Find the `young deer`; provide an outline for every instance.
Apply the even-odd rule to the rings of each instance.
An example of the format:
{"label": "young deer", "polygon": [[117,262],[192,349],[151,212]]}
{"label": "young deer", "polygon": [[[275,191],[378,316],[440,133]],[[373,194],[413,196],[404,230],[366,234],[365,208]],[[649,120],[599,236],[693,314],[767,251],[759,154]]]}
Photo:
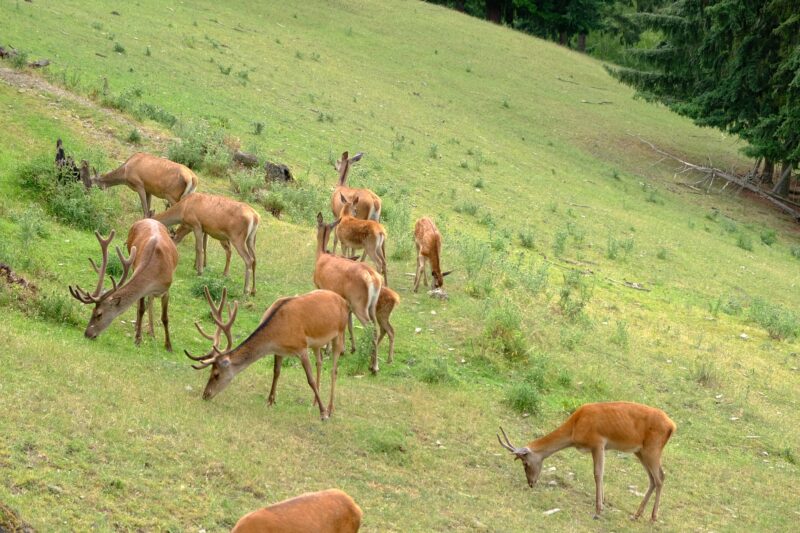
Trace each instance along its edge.
{"label": "young deer", "polygon": [[577,409],[560,427],[548,435],[532,441],[524,448],[514,447],[501,427],[505,443],[498,437],[500,444],[522,461],[529,486],[533,487],[538,480],[544,459],[565,448],[574,447],[579,451],[592,453],[596,491],[596,519],[603,509],[603,478],[605,449],[612,449],[635,454],[647,472],[651,484],[634,518],[639,519],[654,489],[656,493],[651,519],[656,522],[661,492],[665,477],[661,464],[661,456],[664,447],[677,427],[662,410],[640,404],[627,402],[587,403]]}
{"label": "young deer", "polygon": [[[346,181],[348,176],[351,165],[361,159],[364,154],[358,153],[350,159],[346,151],[342,153],[342,158],[334,164],[334,168],[338,171],[339,175],[338,181],[331,198],[331,207],[334,218],[339,216],[342,207],[341,200],[342,195],[348,198],[358,196],[359,200],[355,202],[355,211],[353,216],[360,219],[369,220],[380,221],[381,211],[381,201],[379,197],[369,189],[357,188],[351,188],[346,185]],[[334,240],[334,253],[336,249],[336,240]]]}
{"label": "young deer", "polygon": [[[203,400],[209,400],[226,388],[237,374],[259,359],[269,354],[275,354],[273,378],[267,405],[273,405],[283,357],[288,356],[300,357],[308,382],[314,393],[314,404],[319,405],[321,420],[327,419],[333,412],[338,359],[344,348],[344,331],[347,325],[348,309],[346,301],[337,294],[326,290],[316,290],[299,296],[282,298],[275,301],[264,314],[257,329],[236,347],[221,352],[218,347],[219,331],[213,337],[201,331],[204,337],[217,338],[210,352],[202,356],[196,357],[185,351],[186,356],[201,363],[192,367],[199,370],[211,366],[212,370],[203,394]],[[318,384],[312,373],[308,349],[314,350],[318,364],[322,364],[320,349],[332,341],[332,362],[330,400],[326,411],[320,398]],[[208,297],[212,318],[217,327],[230,339],[235,313],[229,310],[229,320],[223,323],[221,315],[222,303],[217,308]]]}
{"label": "young deer", "polygon": [[[343,297],[348,303],[350,310],[366,328],[369,322],[377,323],[376,309],[382,286],[381,276],[373,268],[366,264],[330,254],[327,250],[327,242],[332,228],[336,226],[336,222],[330,225],[325,224],[321,213],[317,214],[317,240],[316,261],[313,279],[314,285],[318,288],[331,290]],[[370,369],[375,375],[378,371],[377,348],[377,330],[373,338],[373,351]],[[352,326],[352,317],[348,313],[348,327],[353,351],[355,351],[355,344]]]}
{"label": "young deer", "polygon": [[428,217],[423,217],[415,222],[414,238],[417,251],[417,266],[414,283],[414,292],[418,291],[420,279],[422,276],[425,286],[428,286],[427,275],[425,268],[426,262],[430,262],[431,275],[432,279],[432,289],[442,288],[443,284],[443,278],[451,273],[452,271],[442,273],[440,265],[441,245],[441,235],[432,219]]}
{"label": "young deer", "polygon": [[260,215],[247,204],[221,196],[199,193],[192,193],[161,213],[155,214],[151,217],[167,226],[182,224],[175,233],[174,241],[179,244],[189,232],[194,232],[196,253],[195,265],[198,276],[202,273],[207,261],[207,239],[209,235],[213,238],[219,240],[226,252],[226,262],[223,275],[228,276],[231,256],[231,243],[245,263],[244,295],[248,293],[249,286],[251,295],[255,295],[255,275],[256,265],[255,242],[257,230],[260,222]]}
{"label": "young deer", "polygon": [[91,182],[103,188],[124,184],[139,194],[145,218],[150,212],[150,204],[152,195],[167,200],[168,204],[173,205],[196,189],[198,181],[197,176],[186,166],[169,160],[146,153],[139,152],[131,156],[118,168],[101,176],[95,175]]}
{"label": "young deer", "polygon": [[[384,336],[388,334],[389,338],[389,352],[387,362],[392,364],[393,360],[395,331],[389,321],[390,316],[395,306],[400,303],[400,298],[398,294],[388,287],[382,287],[379,296],[376,308],[376,317],[380,332],[376,345],[377,350]],[[352,325],[350,322],[349,325],[352,335]]]}
{"label": "young deer", "polygon": [[363,513],[360,508],[349,495],[338,489],[330,489],[322,491],[303,494],[244,515],[236,524],[231,533],[303,533],[307,532],[322,533],[355,533],[359,530]]}
{"label": "young deer", "polygon": [[352,215],[359,198],[356,194],[349,200],[342,195],[342,206],[335,230],[335,234],[341,242],[342,250],[345,256],[351,255],[355,249],[364,248],[361,258],[361,262],[368,254],[384,277],[384,283],[388,286],[387,267],[387,262],[385,254],[386,231],[380,223],[373,220],[363,220],[356,218]]}
{"label": "young deer", "polygon": [[[108,260],[108,247],[115,235],[114,230],[105,240],[95,231],[102,250],[102,262],[99,268],[90,258],[90,262],[99,277],[95,292],[91,294],[77,286],[69,286],[70,293],[82,303],[96,305],[84,334],[87,338],[94,339],[110,325],[112,321],[134,303],[138,301],[135,342],[137,346],[141,341],[142,320],[145,308],[145,297],[161,296],[162,313],[161,318],[165,331],[165,346],[167,350],[172,351],[168,326],[168,316],[169,290],[178,261],[178,253],[164,226],[154,220],[144,219],[133,224],[128,234],[127,245],[130,257],[125,260],[118,246],[116,250],[124,271],[119,282],[112,277],[112,288],[103,293],[103,286]],[[152,297],[147,306],[150,311],[150,333],[152,336]],[[128,279],[133,265],[133,275]]]}

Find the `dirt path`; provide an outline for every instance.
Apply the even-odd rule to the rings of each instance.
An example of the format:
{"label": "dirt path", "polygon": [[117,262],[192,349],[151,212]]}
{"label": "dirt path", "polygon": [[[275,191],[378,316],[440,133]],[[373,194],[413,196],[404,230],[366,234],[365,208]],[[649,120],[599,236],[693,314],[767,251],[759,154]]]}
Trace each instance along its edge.
{"label": "dirt path", "polygon": [[[112,159],[123,159],[129,156],[131,152],[137,149],[143,149],[159,154],[165,154],[169,142],[174,139],[169,133],[141,123],[119,111],[100,106],[97,102],[53,84],[39,76],[30,72],[0,67],[0,80],[6,84],[17,89],[21,92],[34,92],[49,101],[49,106],[54,108],[65,119],[77,124],[83,133],[104,147]],[[141,145],[134,147],[123,142],[120,138],[120,132],[128,132],[138,128],[142,138]],[[102,123],[95,122],[94,116],[103,116]],[[93,116],[87,116],[79,110],[85,110]],[[72,109],[64,104],[64,101],[70,102]]]}

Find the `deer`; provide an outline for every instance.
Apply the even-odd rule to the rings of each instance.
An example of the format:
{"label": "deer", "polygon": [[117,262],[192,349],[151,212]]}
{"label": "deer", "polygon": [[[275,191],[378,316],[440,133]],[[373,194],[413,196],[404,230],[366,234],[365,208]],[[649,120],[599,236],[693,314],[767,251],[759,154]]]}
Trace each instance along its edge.
{"label": "deer", "polygon": [[339,489],[330,489],[317,492],[307,493],[277,503],[252,512],[242,517],[236,524],[231,533],[303,533],[307,532],[322,533],[355,533],[359,530],[363,514],[361,509],[349,495]]}
{"label": "deer", "polygon": [[146,306],[149,312],[149,333],[153,337],[152,297],[161,296],[161,319],[165,332],[165,349],[172,351],[168,323],[169,291],[178,262],[178,252],[164,226],[154,220],[142,219],[131,226],[126,243],[130,255],[125,259],[118,246],[116,251],[123,268],[119,283],[111,276],[112,287],[104,292],[103,288],[108,262],[108,248],[115,235],[114,229],[106,239],[94,232],[102,250],[102,260],[99,268],[90,257],[90,263],[99,277],[95,290],[91,294],[77,285],[69,287],[70,294],[82,303],[95,305],[85,332],[85,338],[94,339],[108,327],[114,319],[131,306],[134,302],[138,302],[136,323],[135,344],[140,345],[142,337],[142,320]]}
{"label": "deer", "polygon": [[109,187],[123,184],[139,194],[145,219],[149,216],[151,197],[155,196],[166,200],[170,206],[175,204],[182,198],[194,192],[197,187],[198,179],[194,172],[184,165],[148,153],[138,152],[131,156],[118,168],[102,175],[96,173],[91,183],[103,189]]}
{"label": "deer", "polygon": [[[269,354],[274,354],[274,366],[272,383],[267,406],[274,405],[283,358],[287,356],[297,356],[301,362],[314,396],[314,404],[319,406],[321,420],[327,420],[333,413],[338,359],[344,348],[344,331],[347,325],[348,305],[342,297],[332,291],[316,290],[299,296],[279,298],[264,313],[258,326],[244,341],[234,348],[230,348],[231,330],[236,313],[229,314],[228,320],[223,322],[221,312],[224,302],[217,308],[208,297],[213,322],[229,339],[229,347],[221,352],[218,345],[220,332],[210,336],[201,330],[203,336],[215,341],[210,351],[204,355],[196,356],[184,349],[185,356],[200,363],[191,366],[198,370],[211,366],[211,372],[202,396],[204,400],[210,400],[227,387],[236,375],[256,361]],[[319,377],[315,382],[308,353],[309,348],[315,351],[318,377],[322,359],[320,350],[328,343],[332,343],[332,362],[330,399],[326,410],[320,398],[318,385]]]}
{"label": "deer", "polygon": [[223,275],[228,276],[231,257],[231,243],[245,264],[244,294],[248,294],[248,286],[251,296],[256,294],[255,272],[256,268],[255,239],[261,216],[248,204],[221,196],[201,193],[194,193],[185,197],[164,211],[156,214],[151,213],[152,218],[169,227],[175,224],[180,224],[174,236],[174,243],[179,244],[188,233],[193,232],[195,237],[195,267],[198,275],[202,274],[207,262],[207,241],[209,236],[220,241],[226,253],[226,261]]}
{"label": "deer", "polygon": [[334,168],[339,172],[339,178],[331,198],[331,209],[334,217],[337,217],[341,211],[341,207],[340,194],[348,198],[358,194],[360,201],[356,202],[356,211],[354,215],[358,219],[380,221],[381,211],[381,202],[380,197],[370,190],[365,188],[352,188],[346,185],[346,181],[352,164],[358,161],[363,157],[363,153],[359,152],[350,159],[349,152],[343,152],[340,160],[334,163]]}
{"label": "deer", "polygon": [[[325,224],[321,213],[317,213],[317,244],[315,268],[313,276],[313,283],[318,288],[334,291],[346,300],[350,310],[366,328],[370,322],[377,323],[376,309],[383,284],[381,277],[373,268],[365,263],[334,255],[326,250],[330,232],[339,223]],[[373,352],[371,358],[370,370],[374,374],[378,374],[377,348],[378,340],[377,331],[373,337]],[[352,325],[352,316],[348,313],[348,327],[352,351],[355,352],[355,343]]]}
{"label": "deer", "polygon": [[[394,307],[400,303],[400,298],[398,294],[388,287],[382,287],[379,296],[376,308],[376,317],[379,328],[379,336],[376,342],[376,352],[386,334],[389,338],[389,351],[387,361],[390,365],[393,361],[395,333],[393,328],[389,321],[390,316],[394,309]],[[351,329],[352,336],[352,323],[348,324]]]}
{"label": "deer", "polygon": [[384,283],[388,285],[387,268],[387,262],[385,252],[386,230],[380,223],[373,220],[363,220],[352,216],[360,197],[356,195],[349,200],[341,194],[342,206],[334,232],[341,244],[344,255],[349,255],[356,249],[364,248],[361,258],[362,262],[368,254],[384,277]]}
{"label": "deer", "polygon": [[441,245],[441,235],[432,219],[428,217],[423,217],[416,221],[415,225],[414,236],[415,244],[417,252],[417,268],[416,270],[413,291],[417,293],[421,276],[426,287],[428,285],[427,274],[425,270],[426,262],[430,262],[431,277],[432,279],[431,285],[433,290],[443,287],[444,277],[450,274],[453,270],[442,273],[440,265]]}
{"label": "deer", "polygon": [[675,423],[660,409],[632,402],[588,403],[580,407],[556,430],[519,448],[512,445],[501,426],[505,442],[497,435],[499,443],[523,463],[528,483],[531,488],[537,483],[544,459],[565,448],[573,447],[582,452],[590,452],[593,458],[596,489],[595,519],[599,519],[604,500],[603,483],[605,449],[612,449],[635,454],[647,472],[650,484],[642,502],[633,518],[638,519],[644,511],[650,497],[654,490],[656,494],[651,519],[654,523],[657,519],[660,498],[665,476],[661,463],[662,450],[676,429]]}

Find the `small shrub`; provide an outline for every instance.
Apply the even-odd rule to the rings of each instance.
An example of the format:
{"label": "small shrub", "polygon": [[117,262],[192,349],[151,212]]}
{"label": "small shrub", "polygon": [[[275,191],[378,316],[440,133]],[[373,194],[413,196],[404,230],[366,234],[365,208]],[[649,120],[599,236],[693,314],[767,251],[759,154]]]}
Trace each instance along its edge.
{"label": "small shrub", "polygon": [[[330,196],[329,190],[321,182],[311,182],[303,180],[299,180],[294,183],[273,183],[269,185],[267,197],[273,195],[280,199],[285,207],[284,212],[289,221],[299,224],[316,224],[316,215],[320,210],[320,206],[328,204]],[[255,197],[263,199],[264,192],[260,192]],[[261,183],[263,187],[263,177]]]}
{"label": "small shrub", "polygon": [[656,255],[658,259],[665,260],[668,258],[668,252],[666,248],[660,248],[657,253]]}
{"label": "small shrub", "polygon": [[224,75],[229,75],[232,69],[232,65],[230,65],[226,67],[220,64],[217,64],[218,68],[220,72]]}
{"label": "small shrub", "polygon": [[511,408],[520,413],[527,413],[533,415],[539,414],[541,410],[542,399],[541,394],[535,385],[524,381],[515,384],[509,389],[506,395],[506,402]]}
{"label": "small shrub", "polygon": [[619,171],[616,169],[612,169],[609,175],[610,175],[611,178],[618,181],[621,181],[621,179]]}
{"label": "small shrub", "polygon": [[484,329],[484,337],[489,345],[502,355],[511,360],[522,360],[527,359],[527,349],[525,337],[521,329],[521,316],[519,310],[508,302],[503,302],[492,309],[487,317]]}
{"label": "small shrub", "polygon": [[125,48],[124,47],[121,43],[117,42],[116,42],[113,47],[113,51],[120,54],[125,54],[126,52]]}
{"label": "small shrub", "polygon": [[509,99],[506,97],[504,97],[502,101],[502,107],[507,109],[511,107],[510,106]]}
{"label": "small shrub", "polygon": [[556,256],[560,256],[564,253],[566,245],[566,241],[569,235],[567,231],[563,230],[559,230],[556,234],[554,238],[553,247],[553,251]]}
{"label": "small shrub", "polygon": [[433,159],[437,159],[439,158],[438,149],[438,145],[436,144],[431,144],[429,148],[428,155],[429,158]]}
{"label": "small shrub", "polygon": [[28,56],[27,52],[18,49],[16,54],[10,58],[10,62],[13,68],[18,69],[23,69],[27,66],[28,60]]}
{"label": "small shrub", "polygon": [[755,299],[748,310],[749,319],[758,324],[766,330],[771,338],[778,340],[786,339],[791,340],[795,339],[800,333],[800,319],[791,311],[779,305],[769,303],[761,299]]}
{"label": "small shrub", "polygon": [[473,183],[473,187],[477,189],[484,189],[485,187],[485,183],[483,178],[482,177],[478,177]]}
{"label": "small shrub", "polygon": [[171,144],[168,150],[168,158],[194,169],[198,169],[205,164],[208,171],[220,175],[224,175],[230,163],[230,153],[226,145],[224,132],[220,129],[214,128],[205,120],[200,120],[179,124],[176,132],[181,139]]}
{"label": "small shrub", "polygon": [[151,54],[151,49],[149,45],[146,47],[145,56],[149,57],[153,54]]}
{"label": "small shrub", "polygon": [[253,134],[257,136],[259,136],[263,133],[265,125],[261,122],[256,121],[252,123],[253,130]]}
{"label": "small shrub", "polygon": [[479,207],[477,203],[470,201],[465,201],[455,205],[454,209],[457,213],[470,215],[474,216],[478,213]]}
{"label": "small shrub", "polygon": [[615,330],[612,334],[609,340],[613,344],[620,347],[620,348],[627,349],[629,345],[629,338],[628,333],[627,322],[623,320],[617,321]]}
{"label": "small shrub", "polygon": [[19,232],[18,237],[21,242],[27,244],[39,238],[45,238],[49,237],[49,232],[46,223],[46,215],[43,209],[37,205],[31,205],[16,216],[16,221],[18,225]]}
{"label": "small shrub", "polygon": [[699,384],[708,388],[714,388],[720,385],[719,372],[713,362],[702,361],[699,365],[695,365],[693,372],[693,379]]}
{"label": "small shrub", "polygon": [[262,169],[242,169],[232,174],[229,178],[233,192],[243,201],[250,203],[256,202],[260,200],[263,202],[266,198],[265,196],[257,197],[257,191],[264,188],[265,184]]}
{"label": "small shrub", "polygon": [[740,248],[746,251],[753,251],[753,243],[752,239],[749,235],[741,232],[738,236],[736,245]]}
{"label": "small shrub", "polygon": [[777,241],[777,234],[775,230],[771,229],[768,229],[761,232],[760,237],[762,243],[768,246],[770,246]]}
{"label": "small shrub", "polygon": [[232,288],[227,286],[227,279],[222,277],[218,274],[211,274],[207,267],[203,274],[194,278],[191,283],[190,288],[190,294],[197,298],[205,298],[203,289],[208,288],[209,293],[215,301],[219,301],[222,295],[223,288],[228,288],[229,296],[234,296]]}
{"label": "small shrub", "polygon": [[431,362],[421,367],[419,375],[419,379],[424,382],[430,384],[436,384],[451,383],[455,381],[455,379],[450,373],[447,360],[443,358],[438,358]]}
{"label": "small shrub", "polygon": [[564,274],[564,284],[561,288],[560,292],[559,305],[563,315],[570,321],[574,321],[581,316],[592,295],[592,289],[583,278],[582,274],[576,270],[572,270]]}
{"label": "small shrub", "polygon": [[142,138],[141,134],[137,128],[134,128],[129,134],[127,138],[127,142],[133,144],[140,144],[142,140]]}
{"label": "small shrub", "polygon": [[63,291],[42,291],[36,295],[35,300],[36,315],[40,318],[46,320],[56,323],[76,326],[82,323],[81,315],[77,306],[74,302],[72,298],[65,295]]}
{"label": "small shrub", "polygon": [[531,249],[535,248],[535,239],[532,230],[528,229],[520,230],[518,234],[521,244],[524,248]]}
{"label": "small shrub", "polygon": [[478,218],[478,223],[487,227],[491,228],[495,228],[495,222],[493,217],[490,212],[486,211]]}

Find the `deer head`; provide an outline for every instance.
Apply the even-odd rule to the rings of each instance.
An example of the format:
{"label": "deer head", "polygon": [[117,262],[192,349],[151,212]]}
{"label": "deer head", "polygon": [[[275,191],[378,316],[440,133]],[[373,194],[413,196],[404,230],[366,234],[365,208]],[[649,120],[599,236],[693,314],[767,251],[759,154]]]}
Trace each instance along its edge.
{"label": "deer head", "polygon": [[520,459],[523,464],[528,484],[532,488],[537,482],[542,469],[543,457],[527,447],[518,448],[512,445],[502,427],[499,428],[505,439],[505,444],[498,434],[497,436],[498,440],[501,445],[515,456],[515,460]]}
{"label": "deer head", "polygon": [[[211,317],[216,325],[216,329],[213,335],[206,333],[197,321],[195,326],[203,337],[212,341],[212,346],[209,352],[201,356],[193,356],[185,349],[186,357],[201,363],[193,366],[197,371],[212,365],[211,373],[203,394],[203,399],[209,400],[225,389],[237,373],[232,367],[229,355],[232,347],[232,340],[231,329],[238,311],[238,301],[227,307],[228,319],[224,323],[222,319],[222,311],[226,304],[227,298],[227,288],[223,289],[222,295],[219,305],[215,305],[208,288],[204,287],[205,296],[210,308]],[[223,353],[219,349],[219,343],[221,334],[225,335],[227,344]]]}
{"label": "deer head", "polygon": [[339,173],[339,185],[344,185],[346,181],[351,164],[357,162],[363,157],[363,153],[359,152],[351,158],[349,156],[349,152],[347,151],[342,153],[341,159],[335,162],[334,167]]}
{"label": "deer head", "polygon": [[322,213],[318,211],[317,218],[317,228],[318,244],[321,248],[322,253],[328,253],[327,247],[330,234],[339,222],[340,218],[329,224],[325,224]]}
{"label": "deer head", "polygon": [[443,286],[443,277],[447,276],[453,272],[452,270],[440,274],[437,272],[432,272],[432,289],[434,290],[439,288]]}
{"label": "deer head", "polygon": [[108,246],[116,234],[113,229],[108,238],[102,238],[98,232],[94,232],[100,244],[102,253],[102,262],[99,268],[90,257],[89,261],[98,276],[98,282],[94,292],[90,293],[76,285],[68,287],[72,296],[82,303],[95,305],[88,325],[85,331],[85,336],[91,339],[95,338],[110,325],[113,320],[127,308],[119,295],[119,289],[123,287],[128,278],[129,273],[136,256],[136,246],[132,247],[128,259],[124,258],[120,248],[116,246],[116,251],[123,268],[123,273],[118,283],[111,275],[112,288],[104,292],[103,289],[104,279],[108,263]]}

